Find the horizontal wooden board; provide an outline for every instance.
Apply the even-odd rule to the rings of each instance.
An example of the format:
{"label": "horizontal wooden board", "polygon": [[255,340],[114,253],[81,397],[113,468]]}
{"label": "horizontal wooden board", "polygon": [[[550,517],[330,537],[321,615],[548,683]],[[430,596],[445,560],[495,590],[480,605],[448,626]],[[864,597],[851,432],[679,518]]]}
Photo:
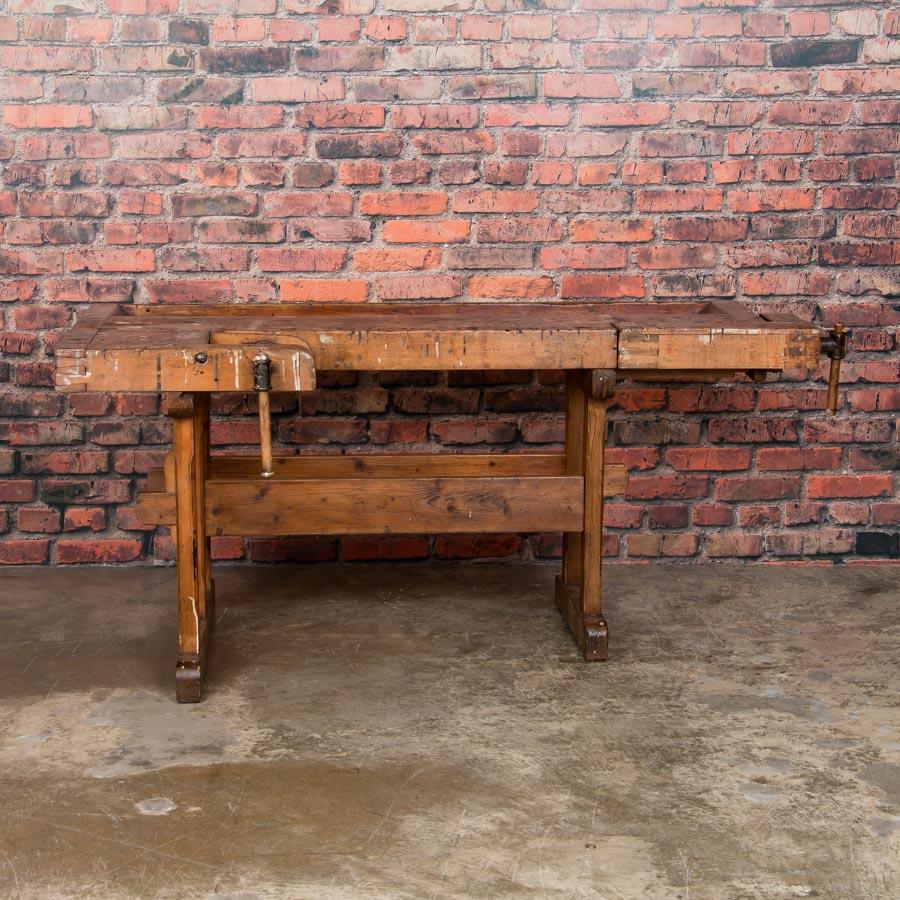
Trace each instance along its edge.
{"label": "horizontal wooden board", "polygon": [[[580,531],[583,523],[583,483],[580,476],[557,475],[475,476],[462,473],[432,477],[385,474],[387,467],[376,477],[353,478],[349,474],[332,477],[289,477],[276,468],[276,476],[267,479],[257,476],[211,478],[206,485],[208,531],[215,534],[252,535],[313,534],[414,534],[444,532]],[[172,525],[175,520],[175,494],[160,491],[141,494],[137,506],[138,518],[147,525]],[[608,496],[622,493],[628,481],[625,466],[606,466],[604,493]],[[441,459],[451,472],[455,457]],[[154,473],[150,480],[157,486],[163,479]],[[557,457],[543,457],[552,460],[554,469],[558,468]]]}
{"label": "horizontal wooden board", "polygon": [[[371,325],[367,330],[354,332],[297,330],[293,333],[309,344],[318,369],[380,371],[400,370],[421,371],[504,369],[585,369],[614,367],[616,358],[616,331],[607,324],[596,328],[565,328],[542,329],[527,327],[517,330],[488,327],[453,330],[444,328],[397,330],[381,330]],[[216,342],[232,343],[264,339],[267,331],[241,330],[217,332],[212,339]]]}
{"label": "horizontal wooden board", "polygon": [[[273,391],[290,392],[313,389],[315,385],[315,367],[310,353],[306,349],[246,341],[234,346],[187,345],[180,349],[89,349],[80,354],[59,355],[56,374],[56,387],[63,392],[124,390],[147,392],[248,392],[254,390],[253,357],[262,351],[271,361],[271,383]],[[197,362],[198,353],[204,361]]]}
{"label": "horizontal wooden board", "polygon": [[518,301],[375,302],[351,303],[305,302],[274,304],[188,305],[159,306],[145,305],[119,305],[116,314],[144,327],[152,323],[228,321],[231,328],[242,328],[245,323],[275,330],[296,326],[310,330],[354,332],[366,331],[453,330],[512,330],[595,329],[610,324],[606,305],[597,303],[556,301],[548,302],[522,300]]}
{"label": "horizontal wooden board", "polygon": [[274,484],[247,480],[207,482],[207,531],[216,535],[290,535],[572,531],[582,526],[582,478],[566,476],[495,478],[308,479]]}
{"label": "horizontal wooden board", "polygon": [[[365,476],[371,478],[428,476],[445,478],[471,476],[566,475],[565,458],[562,453],[546,454],[517,453],[473,454],[355,454],[341,455],[273,457],[274,479],[337,478],[359,478]],[[210,477],[214,479],[231,479],[259,476],[260,460],[258,456],[216,456],[211,459]]]}
{"label": "horizontal wooden board", "polygon": [[618,342],[618,368],[648,370],[708,370],[723,369],[736,370],[802,368],[814,368],[819,362],[819,333],[811,327],[801,328],[771,327],[760,329],[750,327],[735,329],[685,327],[681,328],[663,328],[656,325],[621,329]]}
{"label": "horizontal wooden board", "polygon": [[[601,308],[587,304],[527,303],[381,303],[345,304],[312,303],[277,305],[249,304],[230,306],[119,306],[101,321],[63,337],[60,344],[58,383],[63,390],[89,379],[93,390],[148,390],[149,377],[139,375],[147,362],[136,365],[132,358],[148,350],[197,351],[202,344],[236,346],[259,341],[297,340],[308,344],[318,369],[388,370],[518,369],[535,368],[607,368],[615,365],[616,331]],[[201,378],[186,390],[211,390]],[[102,350],[104,354],[88,363],[85,358]]]}

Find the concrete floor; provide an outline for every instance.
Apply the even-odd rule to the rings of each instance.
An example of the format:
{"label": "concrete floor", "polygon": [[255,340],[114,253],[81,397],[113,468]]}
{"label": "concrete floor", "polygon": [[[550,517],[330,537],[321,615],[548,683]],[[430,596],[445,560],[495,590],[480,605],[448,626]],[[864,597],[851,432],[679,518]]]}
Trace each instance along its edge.
{"label": "concrete floor", "polygon": [[0,573],[0,896],[35,898],[203,897],[396,898],[449,897],[698,898],[897,898],[900,894],[900,754],[898,695],[900,568],[611,567],[606,584],[613,653],[607,663],[583,664],[551,603],[553,568],[538,566],[342,566],[217,568],[220,612],[211,686],[204,704],[178,707],[172,698],[174,571],[155,568],[9,569]]}

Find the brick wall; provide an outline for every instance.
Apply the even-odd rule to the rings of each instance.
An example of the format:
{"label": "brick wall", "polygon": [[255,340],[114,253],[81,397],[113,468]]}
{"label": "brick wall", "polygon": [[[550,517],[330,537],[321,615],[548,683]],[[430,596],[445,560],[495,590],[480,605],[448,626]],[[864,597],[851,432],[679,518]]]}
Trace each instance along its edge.
{"label": "brick wall", "polygon": [[[171,540],[140,529],[130,506],[141,478],[162,459],[170,433],[154,397],[64,396],[52,391],[53,344],[84,304],[385,299],[735,297],[760,310],[791,310],[825,325],[841,319],[854,329],[841,414],[825,417],[823,379],[765,384],[624,386],[612,419],[610,457],[632,469],[629,493],[609,505],[607,553],[624,557],[885,558],[898,553],[897,444],[900,222],[896,176],[900,136],[900,10],[888,3],[835,3],[821,0],[179,0],[0,0],[0,562],[130,561],[171,554]],[[328,453],[346,445],[440,445],[455,449],[552,446],[561,440],[559,373],[324,378],[322,389],[302,399],[279,399],[277,433],[284,444]],[[551,556],[560,551],[557,537],[533,536],[216,542],[220,558],[284,559]],[[256,440],[252,401],[228,396],[217,401],[214,441],[221,450]]]}

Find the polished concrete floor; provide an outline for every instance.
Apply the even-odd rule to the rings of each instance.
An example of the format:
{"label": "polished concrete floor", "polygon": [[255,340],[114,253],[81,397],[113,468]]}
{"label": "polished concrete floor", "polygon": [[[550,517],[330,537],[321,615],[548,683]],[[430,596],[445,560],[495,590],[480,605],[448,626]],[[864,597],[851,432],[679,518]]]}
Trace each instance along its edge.
{"label": "polished concrete floor", "polygon": [[606,587],[613,646],[609,662],[583,664],[551,603],[553,569],[542,566],[388,566],[222,567],[217,570],[219,613],[211,686],[202,705],[180,706],[173,702],[173,570],[156,568],[6,569],[0,580],[0,896],[31,898],[467,898],[471,897],[672,898],[897,898],[900,894],[900,645],[900,568],[611,567]]}

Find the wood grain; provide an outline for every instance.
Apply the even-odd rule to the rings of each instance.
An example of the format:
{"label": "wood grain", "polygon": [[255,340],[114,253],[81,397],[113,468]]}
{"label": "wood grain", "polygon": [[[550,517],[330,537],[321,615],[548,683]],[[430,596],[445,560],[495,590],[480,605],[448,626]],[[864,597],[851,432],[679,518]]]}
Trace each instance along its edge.
{"label": "wood grain", "polygon": [[624,327],[618,333],[618,368],[624,370],[692,370],[813,368],[817,365],[819,352],[819,333],[813,328],[756,328],[750,326],[740,329],[666,327],[662,325],[649,325],[638,327]]}
{"label": "wood grain", "polygon": [[[692,301],[660,303],[392,303],[199,306],[118,306],[80,322],[60,343],[57,353],[57,383],[60,390],[248,390],[244,362],[230,357],[236,348],[263,341],[304,343],[312,356],[310,366],[329,370],[612,369],[652,371],[773,370],[816,366],[818,359],[818,331],[799,319],[780,315],[771,321],[732,301]],[[274,390],[294,390],[300,378],[291,379],[284,365],[273,377]],[[191,364],[197,353],[207,353],[216,363],[204,368]]]}
{"label": "wood grain", "polygon": [[[427,477],[425,471],[442,471],[431,465],[407,467],[404,473],[392,465],[380,470],[378,477],[362,481],[347,472],[324,478],[313,465],[307,472],[287,474],[275,458],[275,475],[263,480],[259,475],[259,460],[249,457],[240,460],[240,475],[232,468],[227,475],[213,473],[206,485],[208,529],[228,528],[227,534],[335,534],[420,533],[449,530],[435,515],[442,502],[449,504],[447,519],[455,518],[454,531],[581,531],[582,521],[562,512],[566,527],[556,521],[560,514],[548,508],[535,520],[528,506],[528,521],[517,517],[514,524],[506,515],[520,516],[515,505],[504,507],[507,488],[513,488],[512,504],[521,496],[535,496],[549,505],[558,501],[553,482],[564,482],[563,499],[567,499],[572,482],[582,483],[558,471],[554,475],[547,472],[537,475],[487,475],[480,477],[461,471],[453,473],[455,457],[441,460],[453,474]],[[400,488],[411,481],[416,481],[415,502],[428,506],[428,492],[437,492],[433,510],[414,521],[407,515],[399,526],[396,513],[384,523],[371,511],[364,520],[350,500],[358,494],[361,507],[376,509],[387,493],[397,491],[396,505],[411,501]],[[171,525],[175,520],[174,494],[164,491],[145,491],[138,499],[136,511],[140,522],[149,525]],[[609,497],[623,493],[629,480],[624,466],[606,465],[605,489]],[[296,503],[299,509],[320,503],[323,509],[304,512],[305,519],[283,512],[282,506]],[[456,492],[475,498],[471,512],[459,513],[459,503],[452,499]],[[233,503],[237,507],[231,520],[223,506]],[[491,504],[498,505],[500,512],[490,511]],[[524,466],[537,472],[543,467]],[[485,524],[489,517],[496,527]],[[304,493],[316,500],[302,499]]]}
{"label": "wood grain", "polygon": [[206,392],[245,392],[253,390],[252,359],[262,348],[271,361],[272,390],[286,392],[309,390],[315,388],[315,363],[305,343],[293,341],[294,346],[278,346],[264,341],[261,336],[255,340],[250,339],[234,346],[188,344],[180,348],[162,349],[87,349],[79,355],[59,358],[57,362],[56,387],[63,392],[90,391],[175,392],[183,391]]}
{"label": "wood grain", "polygon": [[274,486],[269,479],[262,484],[250,480],[210,482],[207,493],[207,526],[216,535],[289,535],[523,532],[572,530],[582,518],[581,480],[573,477],[536,477],[452,478],[403,478],[283,481]]}

